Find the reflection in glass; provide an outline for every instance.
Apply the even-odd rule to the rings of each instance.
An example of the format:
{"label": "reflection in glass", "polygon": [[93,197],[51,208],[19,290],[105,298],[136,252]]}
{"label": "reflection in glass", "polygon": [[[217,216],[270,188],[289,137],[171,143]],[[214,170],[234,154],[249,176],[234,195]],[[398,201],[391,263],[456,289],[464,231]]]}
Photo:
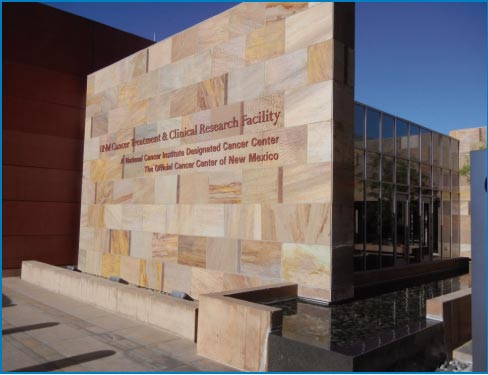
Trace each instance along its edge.
{"label": "reflection in glass", "polygon": [[450,192],[442,192],[442,258],[446,259],[451,257],[450,249],[450,245],[451,237],[450,239],[451,229],[451,211]]}
{"label": "reflection in glass", "polygon": [[366,269],[372,269],[380,267],[379,258],[379,248],[380,204],[379,196],[380,197],[379,183],[366,182],[366,256]]}
{"label": "reflection in glass", "polygon": [[409,166],[408,165],[408,161],[401,159],[397,159],[396,166],[396,183],[399,184],[408,185],[408,170]]}
{"label": "reflection in glass", "polygon": [[393,208],[394,186],[391,184],[382,183],[382,197],[381,201],[382,213],[381,217],[382,221],[381,228],[382,237],[381,241],[382,245],[381,250],[381,267],[389,267],[394,265],[394,213]]}
{"label": "reflection in glass", "polygon": [[388,115],[384,114],[382,116],[382,152],[387,154],[394,155],[394,118]]}
{"label": "reflection in glass", "polygon": [[396,152],[397,156],[408,159],[408,123],[401,120],[397,120],[396,125]]}
{"label": "reflection in glass", "polygon": [[431,166],[429,165],[421,164],[421,186],[426,188],[430,188],[432,183],[431,172]]}
{"label": "reflection in glass", "polygon": [[450,173],[448,169],[443,169],[442,172],[442,190],[445,191],[450,191],[451,187],[450,186]]}
{"label": "reflection in glass", "polygon": [[451,253],[451,257],[456,257],[460,256],[460,194],[452,194],[452,236]]}
{"label": "reflection in glass", "polygon": [[434,189],[441,189],[442,183],[442,177],[441,168],[437,167],[433,167],[433,185]]}
{"label": "reflection in glass", "polygon": [[442,135],[441,140],[441,144],[442,152],[441,150],[442,160],[442,167],[445,168],[450,168],[450,139]]}
{"label": "reflection in glass", "polygon": [[382,173],[381,180],[384,182],[393,183],[394,181],[394,158],[389,156],[383,155],[382,158]]}
{"label": "reflection in glass", "polygon": [[365,265],[364,240],[365,227],[364,226],[365,223],[364,218],[365,213],[364,194],[364,181],[356,180],[355,179],[354,199],[354,221],[355,219],[354,228],[354,270],[359,271],[364,270]]}
{"label": "reflection in glass", "polygon": [[458,193],[459,191],[459,173],[457,172],[451,172],[451,182],[452,180],[451,191],[454,193]]}
{"label": "reflection in glass", "polygon": [[356,104],[355,103],[354,124],[354,137],[355,147],[358,148],[364,148],[364,122],[365,110],[363,106]]}
{"label": "reflection in glass", "polygon": [[397,192],[396,205],[396,265],[402,265],[407,263],[407,250],[408,228],[409,219],[408,216],[408,194],[398,194]]}
{"label": "reflection in glass", "polygon": [[354,152],[354,161],[355,175],[355,179],[364,179],[364,151],[362,150],[357,150],[357,148]]}
{"label": "reflection in glass", "polygon": [[441,166],[441,144],[440,135],[436,133],[432,133],[433,157],[433,165],[436,166]]}
{"label": "reflection in glass", "polygon": [[441,196],[439,191],[433,191],[433,216],[432,218],[433,222],[432,226],[433,230],[433,260],[438,260],[441,256],[441,250],[442,228],[442,215]]}
{"label": "reflection in glass", "polygon": [[411,161],[410,164],[410,185],[416,187],[420,185],[420,166],[418,162],[415,162]]}
{"label": "reflection in glass", "polygon": [[380,175],[380,154],[372,152],[366,152],[366,177],[368,180],[372,180],[379,181]]}
{"label": "reflection in glass", "polygon": [[419,127],[416,126],[411,124],[410,127],[410,136],[409,140],[410,154],[410,159],[413,160],[417,160],[418,162],[420,155],[420,131]]}
{"label": "reflection in glass", "polygon": [[420,217],[421,225],[421,246],[422,260],[427,261],[431,259],[432,229],[432,217],[431,213],[432,205],[431,190],[427,191],[423,191],[422,200],[421,219]]}
{"label": "reflection in glass", "polygon": [[367,109],[366,126],[366,149],[373,151],[379,151],[380,144],[379,127],[380,117],[380,113],[376,111],[371,109]]}
{"label": "reflection in glass", "polygon": [[419,190],[417,189],[411,189],[410,199],[409,222],[409,263],[416,263],[420,262],[421,258],[420,231]]}
{"label": "reflection in glass", "polygon": [[431,139],[431,132],[425,129],[420,129],[421,151],[421,160],[422,162],[430,164],[431,162],[431,154],[432,150]]}

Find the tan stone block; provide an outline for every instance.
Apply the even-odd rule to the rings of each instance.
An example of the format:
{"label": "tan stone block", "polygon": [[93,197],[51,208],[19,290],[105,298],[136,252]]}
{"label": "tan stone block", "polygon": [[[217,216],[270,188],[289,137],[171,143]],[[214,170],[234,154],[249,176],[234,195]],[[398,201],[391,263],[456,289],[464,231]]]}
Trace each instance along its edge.
{"label": "tan stone block", "polygon": [[183,175],[179,175],[179,203],[207,203],[208,201],[209,179],[208,175],[203,173],[193,173],[195,174]]}
{"label": "tan stone block", "polygon": [[283,166],[283,202],[288,203],[321,203],[330,202],[332,198],[332,178],[331,163],[318,163],[298,165],[288,166]]}
{"label": "tan stone block", "polygon": [[147,232],[165,232],[166,228],[166,207],[162,205],[144,205],[143,210],[143,216],[142,229]]}
{"label": "tan stone block", "polygon": [[163,291],[169,293],[175,290],[180,291],[191,294],[191,286],[192,272],[191,274],[192,267],[178,264],[174,263],[164,263],[163,280]]}
{"label": "tan stone block", "polygon": [[122,178],[122,170],[123,165],[121,164],[119,159],[111,158],[113,159],[103,159],[93,160],[91,163],[91,179],[94,181],[100,181],[118,179]]}
{"label": "tan stone block", "polygon": [[92,118],[91,127],[91,137],[94,138],[108,133],[108,114],[106,113],[102,113],[97,115]]}
{"label": "tan stone block", "polygon": [[122,229],[136,231],[142,231],[143,227],[143,205],[133,205],[127,204],[129,205],[122,205]]}
{"label": "tan stone block", "polygon": [[280,278],[281,266],[281,243],[261,241],[250,241],[242,240],[241,243],[240,266],[240,273],[276,278]]}
{"label": "tan stone block", "polygon": [[163,264],[162,262],[154,260],[141,260],[141,276],[139,284],[144,287],[148,288],[162,291]]}
{"label": "tan stone block", "polygon": [[112,199],[113,203],[131,203],[133,195],[134,189],[134,183],[132,179],[122,179],[113,181],[113,190]]}
{"label": "tan stone block", "polygon": [[130,256],[132,257],[151,260],[152,256],[152,238],[153,234],[148,232],[132,231],[130,235]]}
{"label": "tan stone block", "polygon": [[[132,129],[123,129],[100,137],[100,144],[106,147],[111,147],[109,151],[105,149],[103,153],[100,153],[100,157],[104,159],[112,158],[114,160],[120,161],[125,153],[132,152],[132,148],[131,144],[134,136]],[[117,149],[111,146],[115,143],[115,144],[121,144],[127,144],[130,146],[127,148],[121,148]]]}
{"label": "tan stone block", "polygon": [[102,256],[102,277],[119,276],[120,274],[120,255],[113,254],[109,253],[103,253]]}
{"label": "tan stone block", "polygon": [[330,122],[324,122],[320,123],[311,124],[307,126],[308,130],[307,139],[307,163],[326,162],[332,162],[332,128]]}
{"label": "tan stone block", "polygon": [[290,127],[305,124],[309,124],[318,122],[331,121],[332,117],[332,81],[325,81],[313,85],[285,92],[285,102],[284,106],[285,110],[285,127]]}
{"label": "tan stone block", "polygon": [[[262,138],[263,142],[269,142],[262,148],[262,154],[271,153],[269,154],[277,153],[280,157],[276,160],[269,160],[261,162],[262,167],[307,163],[307,129],[304,125],[299,127],[281,129],[271,132],[264,132]],[[275,142],[274,144],[267,141],[274,138]],[[254,164],[259,165],[259,163],[255,163]]]}
{"label": "tan stone block", "polygon": [[239,257],[240,241],[236,239],[218,238],[209,238],[207,243],[206,264],[206,268],[216,270],[235,273],[239,272]]}
{"label": "tan stone block", "polygon": [[252,31],[260,28],[264,26],[266,21],[265,8],[265,3],[242,3],[228,11],[230,16],[229,22],[230,38],[248,34]]}
{"label": "tan stone block", "polygon": [[178,175],[169,175],[167,176],[154,176],[155,191],[155,195],[154,199],[156,204],[160,203],[163,204],[171,204],[176,203],[177,189],[177,183]]}
{"label": "tan stone block", "polygon": [[212,77],[211,72],[211,67],[212,61],[210,51],[206,50],[195,54],[178,62],[179,68],[180,80],[182,87],[194,84],[200,82],[204,81]]}
{"label": "tan stone block", "polygon": [[308,7],[306,2],[267,2],[266,5],[266,20],[267,22],[280,20],[288,17],[296,13],[304,10]]}
{"label": "tan stone block", "polygon": [[242,68],[246,65],[245,52],[245,46],[246,40],[245,36],[240,36],[223,43],[216,45],[211,51],[212,62],[211,69],[211,73],[213,77],[222,75],[238,68]]}
{"label": "tan stone block", "polygon": [[317,244],[330,245],[331,217],[331,203],[317,204],[270,204],[262,205],[262,236],[263,240],[286,242]]}
{"label": "tan stone block", "polygon": [[210,293],[219,292],[224,290],[224,273],[222,272],[199,268],[193,267],[191,271],[192,276],[191,287],[191,294],[193,298],[198,299],[201,294],[205,294]]}
{"label": "tan stone block", "polygon": [[163,93],[147,99],[147,106],[146,119],[147,123],[157,123],[164,120],[168,119],[170,116],[170,106],[171,100],[170,93]]}
{"label": "tan stone block", "polygon": [[231,171],[212,173],[208,173],[208,203],[241,203],[242,177],[242,171],[238,170],[239,171]]}
{"label": "tan stone block", "polygon": [[227,95],[227,74],[223,75],[215,78],[209,79],[197,84],[197,110],[201,111],[218,107],[226,104]]}
{"label": "tan stone block", "polygon": [[[174,204],[176,205],[166,205],[166,232],[174,234],[175,233],[179,233],[179,229],[180,225],[179,220],[180,212],[180,208],[186,205],[180,205]],[[189,220],[191,223],[191,215],[190,217],[186,216],[184,219]]]}
{"label": "tan stone block", "polygon": [[77,268],[83,272],[86,272],[86,252],[88,251],[81,248],[79,248],[78,253]]}
{"label": "tan stone block", "polygon": [[[158,124],[148,124],[150,125],[145,125],[134,128],[134,133],[133,135],[136,142],[144,142],[144,138],[150,139],[158,136]],[[158,152],[161,145],[160,141],[155,143],[141,144],[135,144],[134,152],[140,152],[152,150],[158,150]]]}
{"label": "tan stone block", "polygon": [[104,225],[104,206],[102,205],[89,205],[88,208],[88,226],[93,227],[103,227]]}
{"label": "tan stone block", "polygon": [[97,94],[91,96],[87,96],[86,105],[86,118],[89,119],[94,116],[103,113],[107,113],[111,110],[117,107],[118,93],[118,86],[115,86]]}
{"label": "tan stone block", "polygon": [[100,181],[96,183],[96,195],[95,195],[97,204],[112,203],[113,185],[113,181]]}
{"label": "tan stone block", "polygon": [[265,84],[266,92],[269,93],[293,89],[307,84],[307,49],[301,49],[296,51],[270,59],[265,62]]}
{"label": "tan stone block", "polygon": [[129,127],[129,107],[119,107],[109,111],[108,116],[108,132],[113,133],[118,131]]}
{"label": "tan stone block", "polygon": [[159,93],[159,70],[155,70],[143,75],[139,77],[136,81],[136,97],[135,97],[138,101],[154,97]]}
{"label": "tan stone block", "polygon": [[91,227],[80,227],[79,240],[79,250],[92,250],[94,247],[94,240],[95,228]]}
{"label": "tan stone block", "polygon": [[86,250],[86,254],[85,267],[84,272],[95,275],[101,275],[102,273],[102,257],[104,255],[100,252],[96,251]]}
{"label": "tan stone block", "polygon": [[149,177],[147,178],[139,178],[133,180],[134,186],[134,190],[132,202],[135,203],[145,203],[150,204],[154,203],[154,177]]}
{"label": "tan stone block", "polygon": [[130,232],[122,230],[110,230],[110,253],[120,255],[129,255],[130,251]]}
{"label": "tan stone block", "polygon": [[182,68],[181,61],[175,63],[169,64],[161,68],[159,74],[160,78],[159,85],[159,91],[163,93],[167,93],[174,90],[178,89],[184,86],[182,80],[183,80],[182,73]]}
{"label": "tan stone block", "polygon": [[224,290],[228,291],[244,289],[262,286],[274,283],[279,282],[279,280],[273,279],[265,279],[267,278],[248,276],[239,274],[235,274],[226,273],[224,276]]}
{"label": "tan stone block", "polygon": [[93,93],[96,94],[119,84],[120,82],[120,62],[113,64],[108,66],[94,73],[93,74],[94,78],[93,89]]}
{"label": "tan stone block", "polygon": [[94,233],[94,243],[93,250],[101,252],[109,252],[110,250],[110,230],[105,228],[95,228]]}
{"label": "tan stone block", "polygon": [[172,62],[179,60],[191,55],[195,54],[198,50],[198,27],[193,27],[183,31],[173,36],[172,51]]}
{"label": "tan stone block", "polygon": [[250,204],[240,205],[235,204],[231,205],[225,205],[225,237],[241,239],[260,240],[261,238],[261,205],[257,204]]}
{"label": "tan stone block", "polygon": [[[224,205],[214,204],[210,205],[194,205],[192,208],[192,218],[191,231],[181,229],[183,234],[212,237],[223,237],[225,233],[225,214]],[[179,216],[180,222],[180,229],[181,227],[181,221],[186,216],[183,214]]]}
{"label": "tan stone block", "polygon": [[168,38],[164,40],[153,45],[148,48],[148,71],[152,71],[156,69],[160,68],[170,63],[171,63],[172,38]]}
{"label": "tan stone block", "polygon": [[264,68],[264,63],[256,63],[258,64],[253,64],[241,69],[231,71],[228,75],[228,103],[234,103],[242,101],[254,99],[263,94],[264,90],[265,75]]}
{"label": "tan stone block", "polygon": [[80,211],[80,227],[85,227],[89,225],[89,207],[92,205],[85,204],[81,204]]}
{"label": "tan stone block", "polygon": [[265,169],[251,169],[243,170],[242,197],[243,203],[259,203],[270,202],[268,203],[278,202],[279,178],[278,168],[267,168]]}
{"label": "tan stone block", "polygon": [[128,113],[129,117],[127,127],[131,128],[145,124],[147,121],[147,115],[149,104],[149,100],[147,99],[133,103],[128,106]]}
{"label": "tan stone block", "polygon": [[285,51],[285,22],[283,21],[268,22],[264,27],[253,31],[247,36],[246,45],[246,58],[249,63],[252,63],[280,55]]}
{"label": "tan stone block", "polygon": [[333,44],[332,39],[313,45],[308,47],[308,82],[312,84],[322,81],[331,80],[333,79],[333,62],[334,58],[333,53]]}
{"label": "tan stone block", "polygon": [[324,3],[322,4],[288,17],[285,21],[286,25],[285,32],[285,51],[288,52],[307,47],[310,45],[331,39],[333,36],[333,3]]}
{"label": "tan stone block", "polygon": [[252,100],[248,100],[244,102],[244,107],[243,111],[246,116],[251,117],[257,116],[264,111],[273,112],[273,117],[267,117],[271,120],[262,123],[244,127],[244,134],[253,133],[281,128],[283,127],[284,119],[284,93],[275,93],[271,95],[262,96]]}
{"label": "tan stone block", "polygon": [[[144,165],[145,167],[144,163],[140,162],[135,162],[133,163],[127,163],[121,164],[123,167],[123,177],[126,178],[132,178],[143,177],[145,174]],[[129,156],[136,158],[137,158],[142,156],[143,158],[144,153],[134,153]]]}
{"label": "tan stone block", "polygon": [[144,74],[147,72],[147,55],[148,57],[147,49],[142,49],[144,50],[139,51],[120,61],[118,64],[120,64],[120,76],[121,82],[126,82]]}
{"label": "tan stone block", "polygon": [[177,90],[171,95],[170,104],[170,117],[174,117],[183,116],[197,111],[197,85],[192,85]]}
{"label": "tan stone block", "polygon": [[206,265],[207,237],[183,236],[179,236],[178,247],[178,263],[184,265],[196,267],[201,267],[205,269]]}
{"label": "tan stone block", "polygon": [[164,262],[177,263],[178,259],[178,236],[176,235],[153,233],[152,236],[152,259],[160,260]]}
{"label": "tan stone block", "polygon": [[85,119],[84,135],[84,139],[90,139],[92,130],[91,128],[92,124],[92,118],[89,116],[88,115]]}
{"label": "tan stone block", "polygon": [[208,19],[201,23],[196,26],[198,35],[198,50],[204,50],[225,42],[229,39],[229,20],[230,16],[228,12],[224,12]]}
{"label": "tan stone block", "polygon": [[106,228],[113,229],[121,229],[122,227],[122,205],[111,205],[107,204],[105,205],[104,206],[104,225]]}
{"label": "tan stone block", "polygon": [[124,83],[119,86],[118,99],[118,107],[126,107],[131,104],[137,101],[136,97],[137,89],[137,80],[133,80],[128,82]]}
{"label": "tan stone block", "polygon": [[98,159],[100,154],[99,150],[100,146],[100,139],[98,138],[94,138],[90,139],[86,139],[84,143],[84,147],[83,160],[85,161]]}
{"label": "tan stone block", "polygon": [[141,264],[141,260],[130,256],[120,256],[120,277],[131,284],[139,285],[140,278]]}
{"label": "tan stone block", "polygon": [[281,273],[283,279],[303,285],[326,288],[330,285],[331,272],[330,261],[330,247],[322,245],[308,245],[284,243],[282,249],[282,266]]}

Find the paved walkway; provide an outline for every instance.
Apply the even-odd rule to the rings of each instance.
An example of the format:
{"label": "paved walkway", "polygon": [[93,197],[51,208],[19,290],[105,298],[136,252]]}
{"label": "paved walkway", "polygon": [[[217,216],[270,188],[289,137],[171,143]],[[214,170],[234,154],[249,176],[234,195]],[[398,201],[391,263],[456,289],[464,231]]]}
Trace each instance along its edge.
{"label": "paved walkway", "polygon": [[2,329],[2,361],[3,371],[56,371],[89,372],[197,372],[202,371],[227,372],[235,370],[197,355],[195,343],[154,327],[48,291],[14,277],[3,278]]}

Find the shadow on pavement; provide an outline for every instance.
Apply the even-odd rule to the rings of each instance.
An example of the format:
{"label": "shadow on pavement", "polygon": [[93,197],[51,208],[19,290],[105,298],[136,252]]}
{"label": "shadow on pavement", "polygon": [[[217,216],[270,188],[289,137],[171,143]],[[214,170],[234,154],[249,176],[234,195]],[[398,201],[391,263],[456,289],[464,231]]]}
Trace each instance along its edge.
{"label": "shadow on pavement", "polygon": [[58,360],[48,362],[37,365],[21,368],[11,371],[14,372],[38,372],[55,371],[67,367],[103,358],[111,356],[117,352],[110,350],[102,350],[100,351],[96,351],[74,356],[68,357]]}
{"label": "shadow on pavement", "polygon": [[4,294],[2,294],[2,308],[16,306],[16,304],[13,304],[11,299],[7,296]]}
{"label": "shadow on pavement", "polygon": [[7,335],[16,333],[21,332],[29,331],[39,329],[51,327],[58,325],[60,324],[56,322],[48,322],[46,323],[42,323],[30,325],[21,326],[2,330],[2,335]]}

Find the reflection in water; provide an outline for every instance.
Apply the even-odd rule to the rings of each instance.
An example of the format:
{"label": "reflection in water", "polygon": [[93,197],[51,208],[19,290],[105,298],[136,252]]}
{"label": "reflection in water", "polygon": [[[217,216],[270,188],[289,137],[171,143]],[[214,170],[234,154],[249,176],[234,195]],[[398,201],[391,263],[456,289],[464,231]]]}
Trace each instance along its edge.
{"label": "reflection in water", "polygon": [[273,305],[283,309],[283,336],[346,354],[360,354],[394,340],[436,323],[426,319],[426,300],[462,289],[461,276],[447,279],[431,282],[365,299],[357,300],[338,305],[328,306],[323,306],[297,301],[290,301]]}

